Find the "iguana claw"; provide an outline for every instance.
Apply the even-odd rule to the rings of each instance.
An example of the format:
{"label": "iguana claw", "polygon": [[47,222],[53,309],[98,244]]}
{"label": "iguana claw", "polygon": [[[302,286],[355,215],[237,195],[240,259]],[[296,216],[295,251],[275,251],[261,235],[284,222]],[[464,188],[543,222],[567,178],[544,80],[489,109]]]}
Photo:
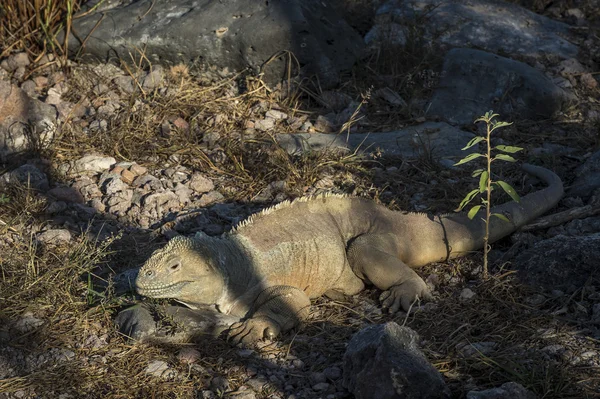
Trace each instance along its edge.
{"label": "iguana claw", "polygon": [[434,299],[426,283],[420,278],[417,279],[411,279],[406,281],[401,284],[397,285],[391,287],[380,295],[380,300],[382,303],[382,307],[388,309],[390,313],[395,313],[402,307],[403,310],[408,311],[415,300],[424,300],[428,301]]}
{"label": "iguana claw", "polygon": [[272,340],[278,336],[281,330],[278,324],[274,321],[267,317],[254,317],[243,321],[232,324],[228,332],[228,340],[229,340],[236,345],[240,343],[245,346],[250,346],[261,340],[266,339]]}

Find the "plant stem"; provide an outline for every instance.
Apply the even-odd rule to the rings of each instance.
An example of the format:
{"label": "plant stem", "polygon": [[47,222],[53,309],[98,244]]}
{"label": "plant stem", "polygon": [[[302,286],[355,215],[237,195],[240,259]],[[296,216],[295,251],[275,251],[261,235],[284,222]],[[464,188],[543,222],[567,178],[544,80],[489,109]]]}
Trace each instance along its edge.
{"label": "plant stem", "polygon": [[488,261],[489,243],[488,245],[489,237],[489,229],[491,209],[491,185],[492,183],[491,166],[492,161],[491,156],[491,144],[490,139],[491,133],[490,124],[488,120],[487,127],[487,137],[486,141],[487,147],[486,157],[487,161],[487,171],[488,175],[486,191],[486,213],[485,226],[484,247],[483,270],[483,278],[486,279],[488,278]]}

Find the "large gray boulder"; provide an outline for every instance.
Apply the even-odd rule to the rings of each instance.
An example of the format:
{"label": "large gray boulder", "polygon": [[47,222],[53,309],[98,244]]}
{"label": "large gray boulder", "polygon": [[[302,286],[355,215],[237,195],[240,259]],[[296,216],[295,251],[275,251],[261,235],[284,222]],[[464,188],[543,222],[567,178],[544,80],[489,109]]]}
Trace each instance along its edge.
{"label": "large gray boulder", "polygon": [[533,247],[524,251],[516,257],[513,263],[519,272],[519,278],[530,285],[543,288],[547,290],[558,290],[569,292],[582,286],[588,282],[593,284],[593,280],[600,281],[600,270],[599,266],[600,252],[600,232],[586,236],[574,237],[561,235],[536,243]]}
{"label": "large gray boulder", "polygon": [[585,200],[592,196],[593,192],[600,187],[600,151],[597,151],[587,159],[585,163],[576,170],[577,177],[569,189],[567,193],[569,196],[580,197]]}
{"label": "large gray boulder", "polygon": [[376,18],[378,22],[366,39],[378,37],[380,33],[390,35],[401,43],[405,36],[405,32],[417,23],[428,39],[435,39],[440,43],[455,47],[472,47],[500,54],[511,54],[534,59],[546,57],[573,58],[578,54],[578,47],[569,40],[569,25],[555,21],[532,12],[523,7],[509,2],[492,0],[445,0],[392,0],[385,3],[378,9]]}
{"label": "large gray boulder", "polygon": [[[333,86],[338,80],[340,70],[350,68],[362,50],[363,40],[326,2],[318,0],[277,0],[265,1],[243,0],[182,0],[160,1],[124,0],[107,6],[88,15],[73,21],[73,33],[82,40],[87,38],[84,48],[75,37],[70,37],[69,44],[71,51],[82,51],[86,54],[103,61],[117,58],[130,62],[130,55],[138,56],[141,50],[152,63],[171,64],[195,62],[235,71],[239,71],[249,67],[257,71],[274,55],[281,51],[291,51],[296,55],[304,75],[318,75],[321,86]],[[286,64],[284,60],[274,60],[264,69],[266,82],[272,83],[283,77]],[[88,2],[88,7],[94,5],[97,1]]]}
{"label": "large gray boulder", "polygon": [[409,127],[396,131],[388,132],[337,134],[305,133],[289,134],[277,134],[276,139],[279,145],[291,154],[297,154],[307,151],[339,150],[351,152],[355,151],[368,153],[377,151],[386,156],[397,156],[405,158],[411,158],[426,157],[438,161],[446,160],[448,164],[452,164],[468,154],[474,150],[465,151],[461,150],[475,135],[442,122],[427,122],[422,124]]}
{"label": "large gray boulder", "polygon": [[548,118],[561,109],[571,98],[565,91],[556,85],[542,73],[526,64],[479,50],[461,48],[449,51],[445,59],[439,88],[435,92],[428,112],[430,116],[438,116],[453,124],[469,124],[490,109],[501,115],[504,121],[514,118],[525,119]]}
{"label": "large gray boulder", "polygon": [[419,336],[415,331],[407,327],[402,327],[392,321],[385,324],[368,326],[354,335],[349,343],[344,357],[343,384],[357,399],[438,399],[450,397],[449,392],[441,375],[427,360],[418,347]]}

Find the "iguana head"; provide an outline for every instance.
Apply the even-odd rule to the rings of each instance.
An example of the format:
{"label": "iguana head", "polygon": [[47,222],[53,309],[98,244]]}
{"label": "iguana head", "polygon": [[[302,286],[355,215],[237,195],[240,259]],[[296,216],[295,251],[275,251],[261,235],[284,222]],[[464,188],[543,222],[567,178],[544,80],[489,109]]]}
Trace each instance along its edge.
{"label": "iguana head", "polygon": [[154,298],[172,298],[192,306],[210,305],[215,304],[222,295],[225,283],[225,279],[216,259],[212,256],[214,252],[209,249],[210,240],[207,236],[190,238],[178,236],[172,239],[162,248],[154,252],[139,271],[135,284],[139,294]]}

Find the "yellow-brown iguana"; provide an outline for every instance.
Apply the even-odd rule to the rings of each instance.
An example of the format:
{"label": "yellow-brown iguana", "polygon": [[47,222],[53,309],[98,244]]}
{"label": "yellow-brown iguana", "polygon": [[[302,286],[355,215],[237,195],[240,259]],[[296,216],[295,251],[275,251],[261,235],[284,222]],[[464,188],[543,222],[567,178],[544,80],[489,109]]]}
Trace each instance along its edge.
{"label": "yellow-brown iguana", "polygon": [[[241,321],[230,326],[229,337],[235,342],[252,343],[266,337],[271,338],[295,326],[307,316],[311,298],[338,293],[353,295],[362,290],[366,281],[384,291],[380,297],[383,307],[394,313],[402,307],[406,310],[417,299],[430,299],[431,295],[426,284],[412,269],[432,262],[444,261],[482,248],[485,226],[479,214],[471,220],[463,212],[436,216],[426,214],[393,211],[368,199],[333,195],[323,195],[284,202],[251,216],[230,232],[218,238],[201,234],[192,238],[176,237],[154,253],[140,270],[136,282],[136,288],[141,295],[158,298],[173,298],[193,308],[213,305],[222,313],[239,317]],[[493,207],[493,212],[504,214],[511,223],[492,217],[489,242],[499,240],[555,206],[563,195],[563,186],[559,177],[547,169],[530,165],[522,165],[525,171],[540,178],[548,184],[546,188],[523,197],[519,203],[511,202]]]}

